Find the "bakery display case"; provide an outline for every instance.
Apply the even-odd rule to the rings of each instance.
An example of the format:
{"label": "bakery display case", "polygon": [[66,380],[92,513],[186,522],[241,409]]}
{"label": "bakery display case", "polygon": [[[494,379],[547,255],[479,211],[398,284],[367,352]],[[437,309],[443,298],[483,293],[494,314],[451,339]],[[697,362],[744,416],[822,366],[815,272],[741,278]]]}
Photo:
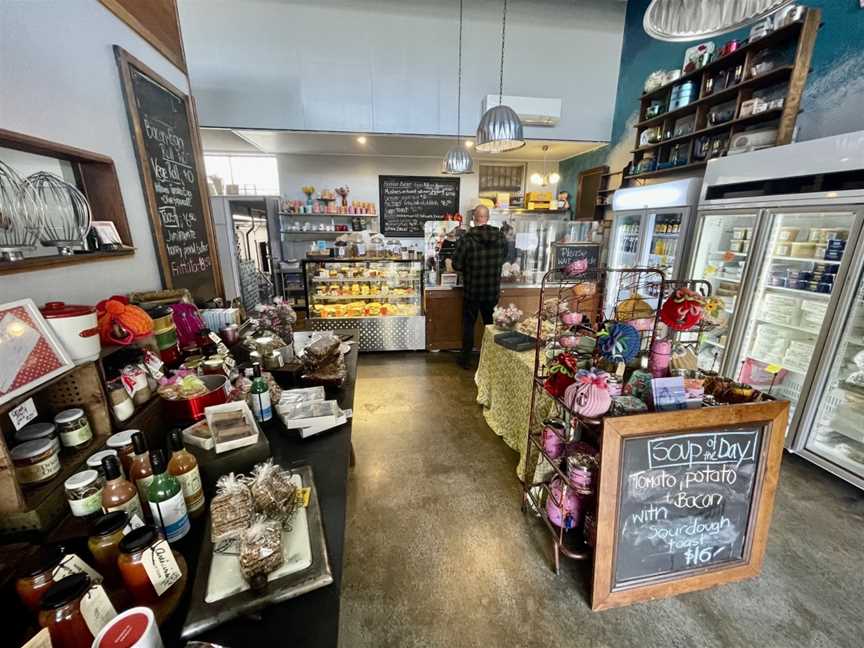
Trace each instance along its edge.
{"label": "bakery display case", "polygon": [[358,330],[361,351],[416,350],[425,348],[425,321],[422,304],[423,286],[423,262],[419,260],[358,259],[344,260],[305,260],[303,264],[306,299],[309,311],[309,325],[312,330]]}

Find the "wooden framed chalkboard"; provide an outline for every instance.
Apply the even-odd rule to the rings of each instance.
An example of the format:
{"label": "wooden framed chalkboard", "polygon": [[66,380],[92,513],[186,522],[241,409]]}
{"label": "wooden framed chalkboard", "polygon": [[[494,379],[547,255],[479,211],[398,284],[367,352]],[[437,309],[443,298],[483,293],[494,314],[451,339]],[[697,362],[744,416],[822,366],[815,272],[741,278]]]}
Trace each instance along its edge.
{"label": "wooden framed chalkboard", "polygon": [[585,260],[587,264],[586,271],[593,272],[599,270],[601,249],[600,244],[585,242],[561,243],[556,242],[552,244],[554,253],[553,262],[553,268],[564,268],[570,263],[576,261]]}
{"label": "wooden framed chalkboard", "polygon": [[196,302],[202,303],[224,294],[204,176],[204,167],[196,116],[192,99],[120,47],[114,45],[131,132],[148,209],[164,287],[168,289],[188,288]]}
{"label": "wooden framed chalkboard", "polygon": [[670,596],[756,576],[761,570],[779,473],[788,412],[788,402],[764,402],[604,419],[592,601],[593,610]]}
{"label": "wooden framed chalkboard", "polygon": [[381,218],[381,231],[385,236],[404,237],[424,237],[424,223],[430,220],[443,220],[445,214],[454,214],[459,213],[460,177],[390,176],[380,175],[379,180],[379,198]]}

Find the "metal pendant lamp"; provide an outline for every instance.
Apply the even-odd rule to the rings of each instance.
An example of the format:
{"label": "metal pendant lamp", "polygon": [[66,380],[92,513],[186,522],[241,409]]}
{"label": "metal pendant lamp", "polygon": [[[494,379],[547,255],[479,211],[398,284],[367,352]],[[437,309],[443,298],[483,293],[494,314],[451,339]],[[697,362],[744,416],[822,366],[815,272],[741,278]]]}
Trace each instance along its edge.
{"label": "metal pendant lamp", "polygon": [[507,0],[504,0],[503,8],[499,86],[499,104],[488,109],[481,118],[476,135],[475,149],[485,153],[499,153],[520,148],[526,145],[523,132],[523,124],[514,110],[510,107],[503,104],[503,83],[507,4]]}
{"label": "metal pendant lamp", "polygon": [[726,0],[722,1],[690,0],[653,0],[644,15],[643,24],[645,31],[655,39],[666,41],[681,42],[706,39],[736,30],[758,21],[792,3],[795,0]]}
{"label": "metal pendant lamp", "polygon": [[460,0],[459,7],[458,52],[457,112],[457,146],[448,150],[443,162],[442,173],[452,175],[473,174],[473,160],[468,152],[461,144],[461,84],[462,62],[462,41],[463,19],[463,0]]}

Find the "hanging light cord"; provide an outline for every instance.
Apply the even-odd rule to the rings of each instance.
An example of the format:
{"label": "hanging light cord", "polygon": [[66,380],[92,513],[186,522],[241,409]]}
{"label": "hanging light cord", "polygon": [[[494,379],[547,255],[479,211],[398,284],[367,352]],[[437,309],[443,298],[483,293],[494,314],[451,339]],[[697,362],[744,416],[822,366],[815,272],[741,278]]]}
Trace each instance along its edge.
{"label": "hanging light cord", "polygon": [[461,89],[462,67],[462,42],[463,20],[463,0],[460,0],[459,7],[458,51],[458,74],[457,97],[457,144],[461,146]]}
{"label": "hanging light cord", "polygon": [[503,0],[502,32],[501,43],[500,67],[499,86],[499,105],[503,103],[503,85],[504,63],[505,46],[506,26],[507,0]]}

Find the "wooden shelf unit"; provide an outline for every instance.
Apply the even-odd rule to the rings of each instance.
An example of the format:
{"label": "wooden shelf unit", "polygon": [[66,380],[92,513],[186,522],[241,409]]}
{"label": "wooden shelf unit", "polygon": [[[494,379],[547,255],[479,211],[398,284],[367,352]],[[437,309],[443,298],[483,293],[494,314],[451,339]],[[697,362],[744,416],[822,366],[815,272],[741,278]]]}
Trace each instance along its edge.
{"label": "wooden shelf unit", "polygon": [[[667,164],[675,147],[688,163],[639,173],[625,174],[624,180],[645,179],[704,167],[712,156],[710,152],[700,159],[694,159],[697,142],[703,138],[725,138],[725,143],[720,155],[725,155],[731,137],[754,126],[776,122],[777,132],[776,146],[791,143],[806,82],[816,38],[821,21],[820,9],[808,8],[802,19],[778,29],[773,32],[668,83],[642,95],[640,99],[639,122],[635,124],[636,136],[632,165],[633,170],[648,155],[655,158],[657,164]],[[785,83],[787,87],[783,107],[739,118],[742,104],[753,97],[755,92]],[[646,111],[655,100],[668,106],[673,88],[688,81],[692,82],[697,89],[696,97],[690,104],[647,118]],[[655,143],[639,145],[642,134],[649,129],[660,127],[661,135],[674,131],[677,120],[692,116],[694,120],[693,132],[667,138]],[[785,51],[787,62],[756,76],[749,76],[755,55],[767,50]],[[739,65],[744,67],[741,81],[710,93],[706,92],[708,80],[728,71],[731,75]],[[709,113],[717,106],[734,102],[734,117],[718,125],[709,123]]]}

